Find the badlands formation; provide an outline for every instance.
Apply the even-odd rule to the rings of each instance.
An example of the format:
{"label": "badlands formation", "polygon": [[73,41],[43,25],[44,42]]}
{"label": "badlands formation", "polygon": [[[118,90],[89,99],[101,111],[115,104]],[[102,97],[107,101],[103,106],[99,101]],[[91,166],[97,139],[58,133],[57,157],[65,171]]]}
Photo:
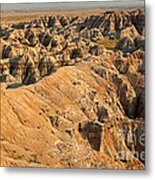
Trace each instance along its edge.
{"label": "badlands formation", "polygon": [[96,15],[75,15],[53,15],[39,16],[31,20],[6,24],[3,22],[0,27],[0,41],[1,45],[0,54],[1,109],[1,166],[16,166],[70,168],[88,168],[111,169],[145,169],[144,124],[145,108],[144,104],[145,90],[144,82],[145,74],[145,64],[144,60],[145,54],[145,13],[143,9],[137,9],[135,10],[120,10],[101,12]]}

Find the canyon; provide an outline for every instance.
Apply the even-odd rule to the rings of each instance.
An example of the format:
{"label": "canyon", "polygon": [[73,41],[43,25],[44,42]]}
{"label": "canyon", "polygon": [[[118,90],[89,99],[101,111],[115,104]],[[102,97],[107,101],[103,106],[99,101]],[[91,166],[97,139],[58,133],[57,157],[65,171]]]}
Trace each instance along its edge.
{"label": "canyon", "polygon": [[0,27],[0,42],[1,46],[0,53],[1,113],[1,166],[42,167],[65,168],[87,168],[110,169],[145,169],[145,13],[143,9],[137,9],[133,10],[112,10],[99,12],[94,15],[81,15],[80,12],[76,15],[52,15],[38,16],[32,20],[28,20],[8,24],[3,21]]}

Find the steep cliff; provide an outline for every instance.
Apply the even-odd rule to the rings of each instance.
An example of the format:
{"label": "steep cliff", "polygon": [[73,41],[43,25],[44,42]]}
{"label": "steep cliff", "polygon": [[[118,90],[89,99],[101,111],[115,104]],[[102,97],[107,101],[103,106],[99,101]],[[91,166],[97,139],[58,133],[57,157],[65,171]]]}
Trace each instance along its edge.
{"label": "steep cliff", "polygon": [[43,16],[29,22],[24,22],[8,25],[2,24],[0,28],[0,37],[1,49],[0,59],[1,105],[1,166],[7,166],[53,167],[68,168],[90,168],[113,169],[144,169],[145,165],[145,124],[144,120],[145,114],[145,86],[144,82],[145,74],[145,63],[144,10],[137,10],[129,11],[125,10],[123,11],[108,11],[101,14],[84,17],[79,15],[75,16]]}

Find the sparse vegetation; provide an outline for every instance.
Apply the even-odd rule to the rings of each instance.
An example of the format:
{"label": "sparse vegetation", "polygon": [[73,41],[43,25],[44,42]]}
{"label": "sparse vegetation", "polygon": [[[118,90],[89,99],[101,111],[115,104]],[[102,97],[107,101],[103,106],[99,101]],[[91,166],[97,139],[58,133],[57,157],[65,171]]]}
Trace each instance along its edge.
{"label": "sparse vegetation", "polygon": [[101,39],[103,40],[99,40],[98,43],[98,44],[102,45],[106,48],[108,49],[112,49],[115,48],[115,47],[119,40],[117,39],[112,40],[110,39]]}

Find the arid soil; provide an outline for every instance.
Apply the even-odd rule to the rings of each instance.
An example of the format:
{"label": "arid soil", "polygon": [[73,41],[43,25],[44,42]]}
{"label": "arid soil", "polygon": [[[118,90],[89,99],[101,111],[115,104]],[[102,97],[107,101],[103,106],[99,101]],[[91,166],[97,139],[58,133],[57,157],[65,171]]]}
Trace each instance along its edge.
{"label": "arid soil", "polygon": [[145,128],[145,124],[144,120],[145,114],[145,86],[144,82],[145,74],[145,14],[143,9],[136,10],[121,10],[91,13],[87,15],[79,12],[75,16],[75,13],[55,14],[38,15],[31,20],[31,18],[24,21],[9,23],[3,19],[0,28],[0,41],[1,45],[0,54],[1,109],[1,166],[17,166],[67,168],[88,168],[111,169],[145,169],[145,144],[144,140]]}

